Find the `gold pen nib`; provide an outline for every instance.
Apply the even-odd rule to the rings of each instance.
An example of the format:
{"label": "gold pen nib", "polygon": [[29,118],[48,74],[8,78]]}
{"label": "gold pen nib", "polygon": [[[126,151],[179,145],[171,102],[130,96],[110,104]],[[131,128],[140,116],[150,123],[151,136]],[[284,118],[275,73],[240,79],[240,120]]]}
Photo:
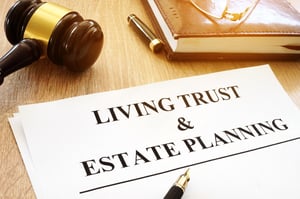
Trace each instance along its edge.
{"label": "gold pen nib", "polygon": [[180,187],[184,192],[190,179],[189,170],[188,168],[187,171],[179,177],[177,181],[175,182],[175,186],[176,186]]}

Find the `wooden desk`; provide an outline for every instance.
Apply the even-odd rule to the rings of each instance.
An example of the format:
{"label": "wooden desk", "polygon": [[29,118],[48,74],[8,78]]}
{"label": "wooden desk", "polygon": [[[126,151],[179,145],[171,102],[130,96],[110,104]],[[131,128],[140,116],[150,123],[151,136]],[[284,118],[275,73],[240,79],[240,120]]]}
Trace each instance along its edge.
{"label": "wooden desk", "polygon": [[[127,15],[134,13],[150,25],[150,22],[139,0],[125,0],[121,1],[103,0],[84,0],[79,1],[63,0],[53,0],[53,1],[79,12],[85,18],[91,18],[98,21],[104,31],[105,39],[104,47],[100,57],[92,68],[82,73],[73,73],[54,65],[47,60],[41,60],[35,63],[30,66],[15,73],[6,78],[4,83],[0,88],[0,125],[1,129],[0,136],[0,198],[10,199],[23,198],[35,198],[33,190],[12,132],[8,123],[7,118],[17,111],[17,105],[41,102],[60,99],[75,96],[130,87],[165,80],[204,74],[231,69],[251,66],[263,64],[270,64],[278,78],[292,99],[300,109],[300,62],[271,62],[267,61],[263,62],[200,62],[170,62],[166,60],[163,54],[153,54],[127,25]],[[14,2],[14,0],[2,0],[0,9],[0,54],[3,55],[11,46],[8,42],[4,33],[3,26],[5,16],[8,10]],[[269,102],[274,104],[275,107],[277,102]]]}

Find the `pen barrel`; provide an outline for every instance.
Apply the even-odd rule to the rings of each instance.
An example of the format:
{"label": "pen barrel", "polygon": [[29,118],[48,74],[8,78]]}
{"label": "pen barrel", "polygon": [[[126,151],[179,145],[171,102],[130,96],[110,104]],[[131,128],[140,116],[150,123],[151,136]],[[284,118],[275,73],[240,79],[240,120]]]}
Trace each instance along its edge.
{"label": "pen barrel", "polygon": [[184,192],[180,187],[176,186],[172,186],[167,193],[164,198],[165,199],[180,199],[182,196]]}
{"label": "pen barrel", "polygon": [[137,31],[141,33],[141,36],[146,39],[146,41],[150,42],[155,39],[156,39],[156,37],[152,31],[142,22],[139,18],[132,14],[132,15],[129,16],[128,19],[129,24],[133,24],[133,26],[131,26],[137,30]]}
{"label": "pen barrel", "polygon": [[161,50],[163,46],[163,44],[161,40],[157,38],[157,37],[149,28],[145,23],[141,21],[138,17],[133,14],[130,14],[127,19],[129,24],[137,33],[141,38],[143,40],[148,44],[150,49],[154,52],[157,52]]}

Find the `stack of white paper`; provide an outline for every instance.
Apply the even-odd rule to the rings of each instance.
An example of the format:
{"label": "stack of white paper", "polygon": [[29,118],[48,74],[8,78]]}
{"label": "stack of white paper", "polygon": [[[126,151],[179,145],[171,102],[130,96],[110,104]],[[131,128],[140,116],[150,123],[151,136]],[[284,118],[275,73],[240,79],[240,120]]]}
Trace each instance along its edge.
{"label": "stack of white paper", "polygon": [[31,105],[20,106],[17,114],[9,120],[37,197],[53,199],[65,198],[141,198],[145,199],[162,198],[179,175],[189,168],[191,177],[184,198],[218,199],[222,198],[241,199],[267,198],[278,199],[300,199],[300,173],[300,139],[300,122],[299,111],[289,98],[276,79],[268,65],[234,70],[158,83],[132,88]]}

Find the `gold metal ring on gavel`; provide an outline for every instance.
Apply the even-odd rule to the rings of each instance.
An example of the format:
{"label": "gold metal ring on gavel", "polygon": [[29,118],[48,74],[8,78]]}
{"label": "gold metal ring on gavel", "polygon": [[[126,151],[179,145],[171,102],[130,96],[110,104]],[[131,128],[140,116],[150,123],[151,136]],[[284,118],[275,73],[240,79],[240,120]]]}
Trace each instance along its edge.
{"label": "gold metal ring on gavel", "polygon": [[[61,19],[63,17],[70,12],[72,11],[68,9],[53,3],[44,3],[34,12],[28,23],[24,32],[24,34],[23,38],[27,38],[39,40],[42,44],[43,48],[43,55],[44,57],[47,53],[47,48],[51,35],[57,24]],[[52,11],[55,10],[55,12]]]}

